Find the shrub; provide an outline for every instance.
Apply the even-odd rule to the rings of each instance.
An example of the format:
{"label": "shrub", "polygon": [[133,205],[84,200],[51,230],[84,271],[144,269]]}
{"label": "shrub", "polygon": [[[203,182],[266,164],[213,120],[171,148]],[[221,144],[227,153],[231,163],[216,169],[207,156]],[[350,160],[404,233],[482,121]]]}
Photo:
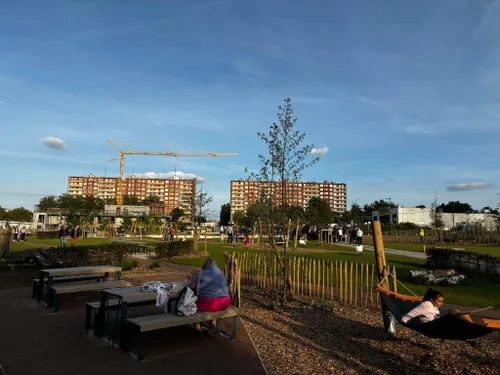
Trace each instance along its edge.
{"label": "shrub", "polygon": [[169,258],[180,255],[190,254],[194,253],[194,241],[191,240],[187,241],[177,241],[161,242],[157,244],[155,248],[156,256],[159,258]]}
{"label": "shrub", "polygon": [[148,268],[151,269],[160,268],[160,263],[157,261],[153,261],[149,266]]}
{"label": "shrub", "polygon": [[37,239],[57,239],[59,236],[59,231],[37,231],[36,236]]}
{"label": "shrub", "polygon": [[473,272],[491,277],[500,277],[500,258],[484,254],[465,251],[455,250],[444,248],[432,248],[427,251],[427,266],[431,268],[451,268],[456,270]]}
{"label": "shrub", "polygon": [[126,260],[121,263],[121,267],[123,271],[128,271],[138,267],[139,265],[139,261],[136,259],[128,259],[130,260]]}
{"label": "shrub", "polygon": [[72,246],[65,248],[52,248],[41,251],[41,254],[51,262],[53,266],[75,267],[82,266],[89,266],[115,264],[122,264],[131,254],[135,252],[135,245],[123,243],[117,244],[105,244],[82,246]]}

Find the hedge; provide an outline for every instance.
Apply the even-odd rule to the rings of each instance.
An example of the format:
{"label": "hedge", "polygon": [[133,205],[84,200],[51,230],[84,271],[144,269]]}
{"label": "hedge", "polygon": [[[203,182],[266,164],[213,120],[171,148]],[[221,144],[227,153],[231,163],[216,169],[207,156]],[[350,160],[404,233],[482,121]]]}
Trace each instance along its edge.
{"label": "hedge", "polygon": [[489,277],[500,277],[500,258],[485,254],[441,248],[432,248],[427,251],[427,266],[431,268],[450,268],[455,270],[472,272],[488,276]]}
{"label": "hedge", "polygon": [[51,262],[53,262],[51,266],[70,267],[108,265],[108,264],[121,265],[131,254],[135,252],[135,245],[129,244],[107,244],[80,246],[71,246],[64,248],[51,248],[41,251],[41,254]]}
{"label": "hedge", "polygon": [[57,239],[59,236],[59,231],[37,231],[36,236],[37,239]]}
{"label": "hedge", "polygon": [[190,240],[184,241],[177,241],[161,242],[156,245],[155,251],[157,258],[169,258],[180,255],[191,254],[195,251],[194,241]]}

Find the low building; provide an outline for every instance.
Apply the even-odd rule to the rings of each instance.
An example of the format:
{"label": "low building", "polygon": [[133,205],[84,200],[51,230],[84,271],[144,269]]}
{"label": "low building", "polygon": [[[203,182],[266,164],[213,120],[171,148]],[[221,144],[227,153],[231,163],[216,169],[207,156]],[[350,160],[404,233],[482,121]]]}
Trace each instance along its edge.
{"label": "low building", "polygon": [[[372,220],[395,224],[406,223],[411,223],[421,227],[432,227],[432,208],[397,207],[395,208],[372,212]],[[460,213],[441,213],[440,215],[444,225],[444,229],[447,230],[451,229],[459,225],[471,225],[480,223],[488,229],[496,228],[496,221],[494,215],[482,213],[477,214],[475,213],[468,214]]]}

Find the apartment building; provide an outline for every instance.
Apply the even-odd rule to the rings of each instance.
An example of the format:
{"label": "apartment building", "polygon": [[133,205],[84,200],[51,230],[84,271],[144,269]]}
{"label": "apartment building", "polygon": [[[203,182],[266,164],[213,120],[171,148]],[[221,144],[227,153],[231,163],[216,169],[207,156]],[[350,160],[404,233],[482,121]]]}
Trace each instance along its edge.
{"label": "apartment building", "polygon": [[[165,206],[165,212],[169,213],[176,208],[181,208],[186,215],[190,215],[194,212],[193,208],[196,191],[196,179],[183,180],[178,178],[170,179],[155,179],[131,177],[126,177],[122,184],[123,196],[134,196],[141,200],[143,200],[152,195],[158,196]],[[115,198],[117,192],[118,178],[114,177],[96,177],[91,174],[88,176],[70,176],[68,179],[68,194],[75,196],[95,196],[104,200],[111,200]]]}
{"label": "apartment building", "polygon": [[[328,202],[333,211],[338,212],[343,212],[347,210],[347,197],[346,184],[326,181],[318,183],[312,182],[288,182],[284,184],[285,194],[285,200],[286,204],[300,206],[304,208],[312,197],[320,197]],[[279,182],[262,182],[246,180],[230,181],[230,194],[231,216],[238,211],[245,212],[250,204],[254,204],[262,193],[268,196],[273,195],[275,200],[281,202],[282,194],[282,184]]]}

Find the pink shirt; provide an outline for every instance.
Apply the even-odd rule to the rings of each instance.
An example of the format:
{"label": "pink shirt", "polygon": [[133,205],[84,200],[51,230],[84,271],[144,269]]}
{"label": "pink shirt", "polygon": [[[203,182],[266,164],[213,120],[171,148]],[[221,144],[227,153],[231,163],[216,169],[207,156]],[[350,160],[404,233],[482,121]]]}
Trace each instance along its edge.
{"label": "pink shirt", "polygon": [[421,322],[429,322],[439,317],[440,313],[439,309],[433,305],[432,301],[425,301],[413,309],[402,318],[402,322],[406,323],[413,318],[420,317]]}

